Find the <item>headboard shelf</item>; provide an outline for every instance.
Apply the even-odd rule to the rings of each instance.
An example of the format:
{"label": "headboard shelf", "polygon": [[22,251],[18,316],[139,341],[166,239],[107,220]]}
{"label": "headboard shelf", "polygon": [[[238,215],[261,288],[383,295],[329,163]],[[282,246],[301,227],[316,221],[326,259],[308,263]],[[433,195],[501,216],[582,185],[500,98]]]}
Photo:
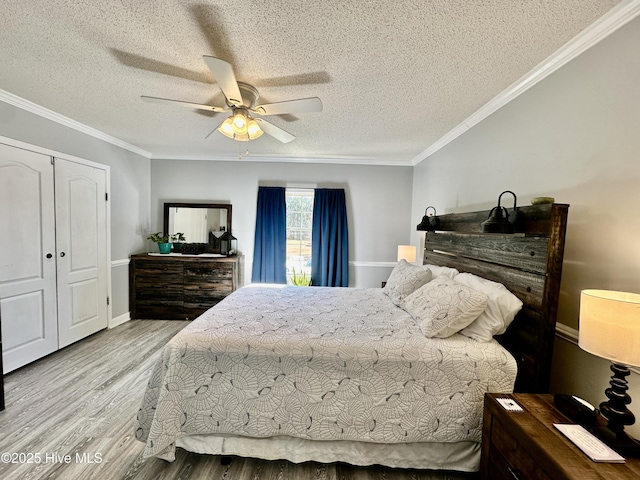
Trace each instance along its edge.
{"label": "headboard shelf", "polygon": [[[563,210],[568,210],[569,204],[544,204],[525,206],[517,208],[519,214],[515,232],[530,235],[535,235],[550,236],[553,229],[553,222],[559,212]],[[440,230],[470,233],[482,233],[481,223],[489,217],[490,210],[479,211],[463,213],[454,213],[442,215],[438,215],[439,224],[437,228]]]}
{"label": "headboard shelf", "polygon": [[568,204],[544,204],[518,207],[518,220],[515,226],[516,234],[481,234],[481,223],[488,218],[490,210],[476,212],[439,215],[437,232],[427,232],[425,240],[424,263],[428,263],[456,268],[461,272],[468,272],[503,284],[523,301],[523,308],[505,334],[496,338],[515,356],[520,367],[516,385],[516,392],[547,392],[549,386],[566,230]]}

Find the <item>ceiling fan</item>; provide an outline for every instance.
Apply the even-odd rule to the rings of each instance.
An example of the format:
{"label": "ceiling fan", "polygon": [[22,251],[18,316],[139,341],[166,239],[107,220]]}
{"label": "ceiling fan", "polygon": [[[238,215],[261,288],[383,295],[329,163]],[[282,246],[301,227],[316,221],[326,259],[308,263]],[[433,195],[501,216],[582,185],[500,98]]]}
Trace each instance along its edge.
{"label": "ceiling fan", "polygon": [[169,102],[191,108],[212,111],[217,113],[232,112],[219,126],[206,137],[217,130],[226,136],[238,141],[249,141],[257,138],[265,132],[283,143],[288,143],[295,139],[295,136],[260,117],[255,117],[251,115],[263,116],[301,113],[322,111],[322,102],[318,97],[314,97],[298,99],[261,105],[257,104],[259,93],[257,89],[251,85],[236,80],[231,64],[223,60],[210,56],[204,55],[203,59],[213,74],[225,97],[226,101],[226,106],[215,106],[142,95],[143,100],[149,102],[165,103]]}

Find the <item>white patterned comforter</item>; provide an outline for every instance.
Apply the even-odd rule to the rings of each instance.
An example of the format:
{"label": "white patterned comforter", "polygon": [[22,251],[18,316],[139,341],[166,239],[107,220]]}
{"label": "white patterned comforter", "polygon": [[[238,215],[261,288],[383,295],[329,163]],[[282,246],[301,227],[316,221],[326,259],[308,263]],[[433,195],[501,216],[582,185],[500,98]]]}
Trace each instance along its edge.
{"label": "white patterned comforter", "polygon": [[383,443],[480,441],[484,392],[512,392],[516,374],[515,359],[496,342],[480,343],[458,334],[446,339],[429,339],[424,336],[410,315],[393,304],[380,289],[301,287],[268,288],[251,286],[240,289],[195,320],[168,343],[153,370],[135,425],[136,438],[146,443],[144,455],[174,460],[176,438],[196,434],[229,434],[256,437],[285,435],[314,440],[352,440]]}

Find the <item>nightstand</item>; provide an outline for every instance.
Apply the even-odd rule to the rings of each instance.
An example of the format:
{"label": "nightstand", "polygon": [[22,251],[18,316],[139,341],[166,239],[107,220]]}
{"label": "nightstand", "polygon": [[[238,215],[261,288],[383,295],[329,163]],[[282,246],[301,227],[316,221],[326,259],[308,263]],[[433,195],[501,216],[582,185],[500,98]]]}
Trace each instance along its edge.
{"label": "nightstand", "polygon": [[[511,395],[490,393],[485,395],[480,473],[482,479],[488,480],[511,479],[547,479],[552,480],[575,479],[585,480],[596,479],[640,479],[640,459],[627,458],[625,464],[598,463],[592,461],[552,425],[556,423],[573,423],[555,408],[552,394],[515,394]],[[495,398],[512,398],[523,408],[522,412],[505,410]]]}

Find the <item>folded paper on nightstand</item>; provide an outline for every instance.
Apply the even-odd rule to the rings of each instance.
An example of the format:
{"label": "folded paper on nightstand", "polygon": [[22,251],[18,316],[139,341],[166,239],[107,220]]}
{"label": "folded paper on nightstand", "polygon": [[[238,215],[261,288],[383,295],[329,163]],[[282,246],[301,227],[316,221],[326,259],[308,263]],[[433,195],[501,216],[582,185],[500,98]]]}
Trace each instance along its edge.
{"label": "folded paper on nightstand", "polygon": [[573,424],[554,424],[554,426],[570,440],[592,460],[596,462],[619,463],[625,463],[625,459],[581,426]]}

